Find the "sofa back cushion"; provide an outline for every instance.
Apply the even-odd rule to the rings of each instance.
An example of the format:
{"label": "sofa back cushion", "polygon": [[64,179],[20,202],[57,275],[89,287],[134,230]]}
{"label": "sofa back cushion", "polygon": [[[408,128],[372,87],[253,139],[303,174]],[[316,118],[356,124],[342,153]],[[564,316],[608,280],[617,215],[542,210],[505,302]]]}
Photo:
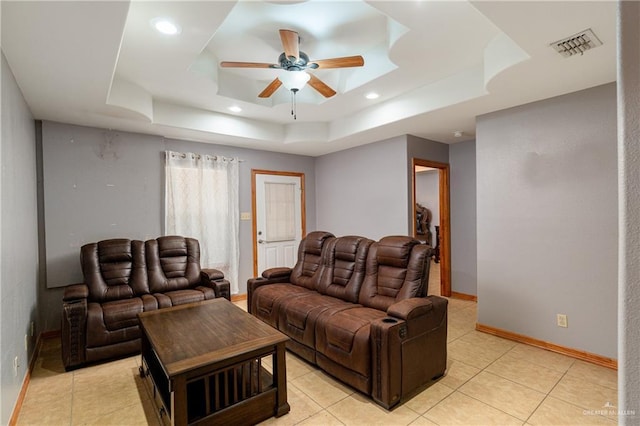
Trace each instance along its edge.
{"label": "sofa back cushion", "polygon": [[354,303],[358,302],[359,293],[364,279],[366,262],[368,251],[373,241],[363,237],[357,236],[345,236],[329,240],[323,255],[323,272],[317,290],[321,293]]}
{"label": "sofa back cushion", "polygon": [[196,287],[200,282],[200,248],[198,240],[179,236],[166,236],[151,240],[145,241],[145,248],[150,292],[159,293]]}
{"label": "sofa back cushion", "polygon": [[359,296],[359,303],[365,306],[386,311],[389,306],[395,302],[413,297],[425,297],[429,270],[429,262],[431,251],[429,247],[410,237],[402,236],[390,236],[381,239],[371,245],[367,259],[365,278]]}
{"label": "sofa back cushion", "polygon": [[322,253],[325,248],[325,244],[329,239],[333,239],[334,235],[330,233],[321,231],[315,231],[308,234],[301,242],[298,249],[298,257],[297,262],[292,271],[290,278],[291,283],[311,289],[316,289],[320,280],[322,273]]}
{"label": "sofa back cushion", "polygon": [[90,243],[81,247],[80,260],[84,278],[89,290],[89,300],[97,303],[129,298],[149,293],[146,270],[144,242],[126,239],[110,239],[94,243]]}

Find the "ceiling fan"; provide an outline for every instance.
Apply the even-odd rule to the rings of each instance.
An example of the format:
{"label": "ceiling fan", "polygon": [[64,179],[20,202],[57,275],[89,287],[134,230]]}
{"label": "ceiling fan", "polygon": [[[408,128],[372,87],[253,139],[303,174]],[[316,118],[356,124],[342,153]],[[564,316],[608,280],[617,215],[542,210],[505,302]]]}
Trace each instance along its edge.
{"label": "ceiling fan", "polygon": [[269,98],[282,84],[294,94],[307,83],[325,97],[331,97],[337,94],[334,90],[314,75],[303,71],[310,69],[320,69],[358,67],[365,65],[362,55],[311,61],[306,53],[299,50],[300,37],[296,31],[284,29],[280,29],[279,33],[284,51],[279,57],[277,64],[248,62],[236,62],[224,61],[220,63],[220,67],[241,68],[262,68],[279,69],[287,71],[274,79],[258,96],[262,98]]}

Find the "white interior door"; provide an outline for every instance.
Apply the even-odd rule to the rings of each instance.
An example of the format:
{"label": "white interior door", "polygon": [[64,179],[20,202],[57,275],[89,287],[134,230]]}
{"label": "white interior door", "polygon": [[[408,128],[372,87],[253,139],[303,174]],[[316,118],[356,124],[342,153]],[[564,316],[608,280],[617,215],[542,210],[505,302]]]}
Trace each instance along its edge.
{"label": "white interior door", "polygon": [[274,267],[293,267],[297,259],[297,250],[303,234],[303,201],[304,197],[302,179],[302,175],[289,175],[261,173],[255,175],[255,241],[257,245],[257,274],[261,274],[266,269]]}

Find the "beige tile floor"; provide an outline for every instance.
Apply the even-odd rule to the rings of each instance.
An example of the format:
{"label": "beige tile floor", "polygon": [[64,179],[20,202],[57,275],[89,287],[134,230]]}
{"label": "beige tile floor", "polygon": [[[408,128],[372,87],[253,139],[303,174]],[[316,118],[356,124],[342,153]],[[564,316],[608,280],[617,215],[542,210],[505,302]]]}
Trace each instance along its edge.
{"label": "beige tile floor", "polygon": [[[617,404],[617,372],[564,356],[475,331],[476,302],[449,299],[448,369],[445,376],[392,411],[382,409],[365,396],[336,380],[292,354],[287,353],[287,372],[288,400],[292,410],[282,417],[269,419],[263,424],[288,425],[567,425],[617,424],[617,418],[613,413]],[[59,339],[43,341],[18,420],[18,425],[159,425],[149,397],[138,375],[139,355],[66,373],[61,362]],[[438,265],[434,265],[431,276],[436,284],[439,276]],[[246,302],[236,302],[240,306],[246,309]]]}

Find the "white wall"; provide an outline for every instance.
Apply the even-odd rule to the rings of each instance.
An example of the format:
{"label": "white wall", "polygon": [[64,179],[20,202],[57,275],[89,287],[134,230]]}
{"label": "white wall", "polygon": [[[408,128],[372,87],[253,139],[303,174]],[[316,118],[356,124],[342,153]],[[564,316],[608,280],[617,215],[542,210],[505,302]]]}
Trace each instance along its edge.
{"label": "white wall", "polygon": [[452,256],[451,271],[452,291],[470,295],[477,295],[477,243],[476,220],[476,147],[475,140],[449,145],[450,180],[451,247]]}
{"label": "white wall", "polygon": [[[616,153],[616,84],[610,84],[478,117],[476,146],[477,162],[478,323],[616,359],[617,307],[617,176]],[[556,327],[556,313],[568,314],[569,328]]]}
{"label": "white wall", "polygon": [[407,182],[406,137],[403,136],[326,155],[316,158],[316,188],[317,228],[338,235],[360,235],[376,240],[387,235],[409,235],[407,226],[408,190]]}
{"label": "white wall", "polygon": [[[38,262],[36,160],[34,120],[3,54],[1,61],[1,97],[2,121],[0,162],[2,170],[0,192],[1,217],[0,248],[0,397],[0,424],[8,424],[28,367],[29,360],[33,352],[35,340],[30,337],[30,323],[37,320],[37,304]],[[16,375],[13,367],[14,357],[18,358],[19,367]],[[28,349],[25,349],[25,335],[28,340]]]}
{"label": "white wall", "polygon": [[640,270],[640,123],[640,53],[638,47],[640,43],[640,2],[619,2],[618,7],[618,149],[620,213],[619,230],[620,237],[619,246],[620,253],[618,334],[619,338],[618,405],[623,412],[630,410],[635,411],[635,415],[619,415],[619,423],[625,425],[636,425],[640,423],[640,370],[638,363],[640,356]]}
{"label": "white wall", "polygon": [[435,226],[439,226],[440,221],[439,196],[439,170],[431,170],[418,173],[417,172],[415,177],[416,193],[416,202],[429,209],[432,215],[430,225],[431,237],[431,245],[435,248],[436,240]]}

